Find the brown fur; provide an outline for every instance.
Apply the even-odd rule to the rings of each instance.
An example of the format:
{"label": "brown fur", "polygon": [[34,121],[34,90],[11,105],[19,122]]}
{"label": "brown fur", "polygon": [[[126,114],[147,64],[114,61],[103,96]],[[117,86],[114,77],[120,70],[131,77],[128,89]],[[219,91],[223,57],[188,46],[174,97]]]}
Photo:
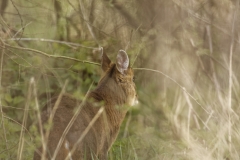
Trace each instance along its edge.
{"label": "brown fur", "polygon": [[[64,160],[71,149],[88,125],[89,123],[97,113],[100,107],[104,105],[104,111],[91,128],[84,138],[78,145],[76,151],[70,156],[74,160],[90,160],[92,159],[107,160],[107,153],[118,135],[119,129],[127,111],[125,105],[133,105],[136,99],[135,85],[133,81],[133,72],[129,65],[128,57],[124,51],[120,50],[118,55],[116,64],[111,62],[103,52],[102,63],[102,68],[104,72],[95,90],[88,93],[86,102],[65,138],[56,158],[58,160]],[[50,132],[47,144],[47,159],[51,159],[52,156],[61,137],[64,130],[73,116],[75,108],[79,106],[79,102],[69,95],[63,95],[60,103],[53,119],[53,126]],[[45,123],[49,116],[45,109],[42,113],[42,118]],[[40,160],[42,156],[38,153],[41,152],[41,148],[39,148],[39,152],[34,154],[34,160]],[[58,97],[56,97],[50,101],[53,107]]]}

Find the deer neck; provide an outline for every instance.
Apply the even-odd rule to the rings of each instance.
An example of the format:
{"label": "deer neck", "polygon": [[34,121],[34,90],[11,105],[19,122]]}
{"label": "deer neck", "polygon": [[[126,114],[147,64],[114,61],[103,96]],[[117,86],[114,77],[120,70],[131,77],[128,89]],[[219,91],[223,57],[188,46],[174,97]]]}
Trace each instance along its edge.
{"label": "deer neck", "polygon": [[[126,102],[126,97],[123,90],[117,90],[119,91],[117,95],[115,94],[114,96],[114,93],[112,89],[106,90],[106,88],[103,90],[100,89],[102,88],[96,88],[95,90],[89,93],[89,98],[93,99],[95,102],[99,102],[99,104],[103,104],[105,108],[106,115],[109,121],[110,124],[114,126],[120,126],[127,112],[126,106],[124,105]],[[115,92],[116,94],[116,91]]]}

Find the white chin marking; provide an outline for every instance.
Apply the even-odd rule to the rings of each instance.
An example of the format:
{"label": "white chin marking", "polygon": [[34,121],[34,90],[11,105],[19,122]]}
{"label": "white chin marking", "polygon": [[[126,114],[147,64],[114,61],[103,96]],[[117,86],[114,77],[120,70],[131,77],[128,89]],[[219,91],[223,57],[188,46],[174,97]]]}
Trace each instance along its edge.
{"label": "white chin marking", "polygon": [[134,105],[136,105],[140,102],[136,99],[135,98]]}
{"label": "white chin marking", "polygon": [[134,99],[131,99],[129,105],[132,106],[137,105],[139,103],[137,99],[136,98],[132,98]]}

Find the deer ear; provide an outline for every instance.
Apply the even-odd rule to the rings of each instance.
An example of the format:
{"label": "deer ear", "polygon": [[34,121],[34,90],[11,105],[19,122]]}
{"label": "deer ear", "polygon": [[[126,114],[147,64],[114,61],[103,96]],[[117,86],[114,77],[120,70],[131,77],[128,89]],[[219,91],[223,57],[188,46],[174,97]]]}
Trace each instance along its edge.
{"label": "deer ear", "polygon": [[127,53],[123,50],[119,50],[116,60],[117,62],[116,61],[116,66],[118,70],[122,75],[126,69],[127,71],[129,64],[129,59]]}
{"label": "deer ear", "polygon": [[103,71],[106,71],[108,69],[111,62],[111,61],[108,57],[103,51],[103,48],[101,48],[102,54],[101,52],[102,56],[102,60],[101,65]]}

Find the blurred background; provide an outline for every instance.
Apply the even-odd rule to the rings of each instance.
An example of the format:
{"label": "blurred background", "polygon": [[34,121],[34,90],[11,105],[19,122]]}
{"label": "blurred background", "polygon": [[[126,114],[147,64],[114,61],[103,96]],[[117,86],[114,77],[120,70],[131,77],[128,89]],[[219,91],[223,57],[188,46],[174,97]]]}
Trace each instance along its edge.
{"label": "blurred background", "polygon": [[[96,87],[101,71],[99,66],[100,60],[100,54],[97,48],[102,47],[109,57],[114,61],[119,49],[125,49],[129,55],[132,67],[134,68],[139,101],[139,105],[130,109],[122,125],[120,133],[109,154],[109,159],[114,160],[204,160],[237,160],[240,156],[240,143],[239,105],[240,100],[239,71],[240,67],[239,42],[240,16],[238,0],[119,0],[0,0],[0,96],[0,159],[32,159],[34,150],[40,138],[36,129],[38,106],[40,110],[53,95],[58,95],[67,79],[66,91],[79,98],[83,98],[92,83]],[[32,77],[35,77],[33,83],[29,84]]]}

